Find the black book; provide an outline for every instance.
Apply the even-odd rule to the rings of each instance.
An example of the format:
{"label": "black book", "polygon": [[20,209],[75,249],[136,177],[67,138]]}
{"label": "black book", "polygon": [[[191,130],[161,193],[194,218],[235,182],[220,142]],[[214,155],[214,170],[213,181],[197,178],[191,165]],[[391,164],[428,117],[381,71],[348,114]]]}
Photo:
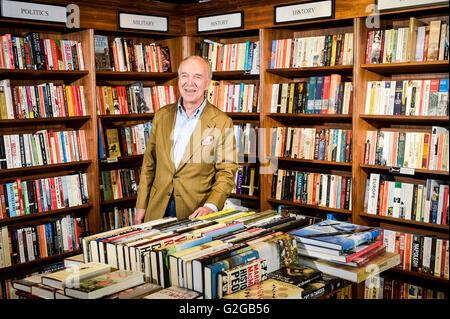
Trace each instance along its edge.
{"label": "black book", "polygon": [[294,171],[290,171],[289,178],[289,187],[288,196],[288,200],[292,201],[294,200],[295,190],[295,182],[296,172]]}
{"label": "black book", "polygon": [[22,228],[22,231],[20,236],[22,237],[22,241],[23,245],[24,256],[25,262],[31,261],[30,260],[30,256],[28,254],[28,250],[27,233],[27,228]]}
{"label": "black book", "polygon": [[[33,41],[30,33],[24,36],[24,46],[28,48],[26,49],[29,49],[24,51],[27,52],[24,54],[29,55],[29,62],[28,59],[26,59],[27,63],[27,69],[37,70],[36,55],[33,44]],[[28,51],[30,52],[28,53],[27,51]]]}
{"label": "black book", "polygon": [[280,218],[273,221],[270,221],[264,224],[258,225],[258,227],[265,229],[271,229],[276,226],[281,224],[285,224],[288,222],[294,221],[297,218],[293,217],[287,217],[283,218]]}
{"label": "black book", "polygon": [[307,219],[296,219],[283,223],[281,223],[277,225],[270,227],[269,229],[275,232],[281,231],[284,232],[288,232],[309,225],[309,220]]}
{"label": "black book", "polygon": [[411,220],[416,220],[416,208],[418,197],[418,185],[416,184],[414,184],[413,189],[413,199],[411,207],[411,212],[410,217],[411,215]]}
{"label": "black book", "polygon": [[330,66],[331,62],[332,45],[333,43],[333,35],[328,35],[327,40],[328,45],[327,47],[328,49],[326,55],[327,55],[326,60],[326,66]]}
{"label": "black book", "polygon": [[46,68],[45,63],[45,59],[42,48],[41,47],[39,33],[35,32],[31,32],[30,34],[31,36],[31,40],[33,55],[35,58],[35,66],[37,70],[45,70]]}
{"label": "black book", "polygon": [[344,89],[344,82],[341,82],[339,86],[338,97],[338,98],[336,101],[336,114],[342,114],[343,103]]}
{"label": "black book", "polygon": [[277,180],[278,178],[278,171],[277,171],[273,173],[272,180],[272,184],[271,197],[275,199],[276,197]]}
{"label": "black book", "polygon": [[347,177],[346,179],[345,192],[345,198],[344,209],[349,209],[350,201],[351,183],[351,177]]}
{"label": "black book", "polygon": [[0,136],[0,169],[7,169],[6,151],[5,149],[4,140],[3,136]]}
{"label": "black book", "polygon": [[31,229],[32,238],[33,246],[33,250],[35,259],[39,259],[41,257],[40,254],[40,248],[38,238],[39,238],[37,229],[36,227],[38,226],[32,226]]}
{"label": "black book", "polygon": [[19,69],[19,64],[17,48],[16,42],[14,37],[13,36],[11,40],[12,45],[13,55],[15,67],[15,69]]}
{"label": "black book", "polygon": [[281,198],[282,200],[286,200],[286,179],[287,171],[285,170],[284,169],[282,177],[281,175],[280,177],[282,178],[281,193]]}
{"label": "black book", "polygon": [[292,265],[287,266],[268,274],[269,279],[274,279],[297,286],[298,287],[303,287],[309,283],[318,279],[322,278],[322,272],[305,266],[292,264]]}
{"label": "black book", "polygon": [[414,234],[412,237],[411,259],[411,271],[413,271],[418,272],[421,267],[421,258],[420,260],[421,252],[421,236]]}
{"label": "black book", "polygon": [[324,274],[322,274],[322,277],[311,282],[303,287],[302,299],[315,299],[319,297],[330,293],[344,286],[345,282],[343,279]]}
{"label": "black book", "polygon": [[40,146],[40,150],[42,155],[43,164],[45,165],[47,164],[47,160],[45,148],[44,137],[42,132],[40,133],[38,133]]}
{"label": "black book", "polygon": [[18,244],[19,240],[18,239],[18,234],[17,230],[13,230],[11,231],[10,232],[11,237],[12,253],[12,257],[11,259],[12,265],[16,265],[20,263],[19,251]]}
{"label": "black book", "polygon": [[342,38],[342,34],[337,34],[336,48],[335,65],[340,65],[340,58],[341,52]]}
{"label": "black book", "polygon": [[331,182],[332,176],[333,175],[328,175],[327,184],[326,202],[326,206],[329,207],[330,189]]}
{"label": "black book", "polygon": [[73,70],[77,71],[78,69],[79,71],[78,56],[77,45],[75,44],[71,46],[72,59],[73,65]]}
{"label": "black book", "polygon": [[432,238],[431,252],[430,257],[430,275],[434,275],[435,262],[436,244],[436,238]]}
{"label": "black book", "polygon": [[37,85],[33,87],[35,91],[36,107],[35,109],[33,104],[33,109],[35,117],[36,118],[41,118],[45,117],[45,114],[41,114],[40,102],[39,89]]}
{"label": "black book", "polygon": [[7,188],[6,184],[0,184],[0,188],[1,187],[3,188],[3,192],[5,200],[6,212],[5,210],[6,215],[9,219],[10,215],[10,213],[9,204]]}
{"label": "black book", "polygon": [[46,108],[48,111],[48,117],[54,117],[53,110],[52,99],[51,97],[50,86],[49,84],[45,84],[45,90],[43,90],[44,94],[44,96],[46,99]]}

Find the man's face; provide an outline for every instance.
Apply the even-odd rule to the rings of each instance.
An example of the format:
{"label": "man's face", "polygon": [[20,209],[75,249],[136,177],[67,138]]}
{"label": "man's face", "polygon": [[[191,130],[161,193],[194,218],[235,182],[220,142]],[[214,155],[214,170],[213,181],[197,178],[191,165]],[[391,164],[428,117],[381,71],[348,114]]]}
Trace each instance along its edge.
{"label": "man's face", "polygon": [[206,65],[201,61],[197,59],[188,59],[182,63],[178,80],[178,84],[180,93],[183,99],[183,103],[199,104],[203,101],[204,95],[205,90],[209,87],[210,81],[207,76],[208,70]]}

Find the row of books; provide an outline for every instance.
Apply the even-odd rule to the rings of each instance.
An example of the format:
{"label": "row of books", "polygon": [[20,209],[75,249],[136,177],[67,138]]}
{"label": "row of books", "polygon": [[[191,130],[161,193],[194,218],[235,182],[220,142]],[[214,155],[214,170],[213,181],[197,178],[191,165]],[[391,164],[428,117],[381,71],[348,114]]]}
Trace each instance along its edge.
{"label": "row of books", "polygon": [[321,207],[326,207],[351,210],[352,186],[352,181],[351,177],[331,174],[325,174],[290,170],[278,169],[273,175],[271,193],[271,197],[278,200],[286,200],[311,205],[315,205]]}
{"label": "row of books", "polygon": [[364,292],[364,299],[386,299],[384,300],[393,299],[446,299],[449,297],[447,292],[420,286],[419,285],[410,283],[395,279],[383,275],[377,280],[374,279],[375,284],[370,286],[366,285]]}
{"label": "row of books", "polygon": [[42,118],[77,116],[83,116],[88,115],[86,105],[83,86],[48,83],[44,83],[34,86],[15,86],[11,87],[9,79],[0,80],[0,119],[19,119]]}
{"label": "row of books", "polygon": [[116,229],[135,225],[134,224],[134,217],[136,213],[136,208],[134,207],[120,208],[115,206],[113,207],[109,207],[102,209],[101,214],[101,232],[104,232]]}
{"label": "row of books", "polygon": [[105,137],[102,133],[103,128],[99,126],[100,131],[99,148],[102,148],[99,155],[100,158],[112,158],[130,155],[140,155],[145,153],[147,142],[149,138],[152,125],[152,121],[131,126],[116,128],[117,127],[105,129]]}
{"label": "row of books", "polygon": [[449,279],[449,243],[448,239],[444,239],[403,232],[384,229],[384,243],[387,251],[400,254],[400,264],[396,267],[403,270],[428,274],[440,278]]}
{"label": "row of books", "polygon": [[369,178],[366,181],[366,187],[364,205],[364,211],[369,214],[399,218],[436,224],[449,225],[449,216],[448,212],[449,200],[449,185],[442,180],[427,179],[425,186],[420,184],[395,181],[388,176],[381,174],[371,173]]}
{"label": "row of books", "polygon": [[[195,291],[207,299],[214,299],[219,297],[232,298],[234,291],[244,289],[250,285],[264,281],[271,273],[295,263],[297,258],[292,236],[283,233],[284,230],[297,228],[308,223],[307,218],[282,217],[274,211],[257,212],[237,211],[229,209],[191,220],[177,220],[173,218],[167,218],[88,237],[83,244],[86,260],[98,262],[105,262],[120,269],[141,270],[150,281],[163,287],[179,287]],[[241,277],[238,289],[230,286],[232,273],[237,274],[239,268]],[[305,271],[302,284],[305,285],[314,279],[308,276],[313,273],[317,277],[317,272]],[[243,277],[246,271],[247,277]]]}
{"label": "row of books", "polygon": [[272,129],[270,155],[278,157],[293,158],[311,160],[320,160],[338,162],[345,162],[350,163],[352,156],[352,131],[343,129],[300,128],[284,127],[277,127]]}
{"label": "row of books", "polygon": [[77,206],[87,203],[89,199],[86,174],[80,172],[76,174],[31,180],[25,180],[18,179],[11,183],[0,184],[0,218],[9,218],[44,212],[54,210]]}
{"label": "row of books", "polygon": [[1,36],[0,49],[0,68],[27,70],[66,70],[70,71],[85,70],[83,55],[82,43],[78,41],[61,39],[49,39],[41,38],[38,32],[30,32],[23,36],[16,36],[9,34],[5,34]]}
{"label": "row of books", "polygon": [[210,63],[212,71],[247,71],[253,74],[259,74],[259,56],[260,46],[259,41],[249,41],[238,43],[230,43],[224,44],[206,39],[200,42],[200,55]]}
{"label": "row of books", "polygon": [[239,165],[237,171],[235,178],[235,186],[232,191],[232,193],[239,194],[243,194],[253,196],[259,196],[259,167],[243,166]]}
{"label": "row of books", "polygon": [[208,101],[224,112],[259,112],[259,82],[254,83],[227,84],[223,81],[218,81],[212,80],[207,95]]}
{"label": "row of books", "polygon": [[137,82],[127,86],[97,86],[97,111],[99,115],[128,114],[153,113],[165,105],[175,103],[176,101],[176,94],[174,86],[161,86],[143,87],[142,82]]}
{"label": "row of books", "polygon": [[59,254],[80,249],[81,245],[81,237],[89,235],[87,217],[80,217],[74,218],[70,216],[51,218],[50,222],[27,227],[9,230],[7,225],[0,228],[1,233],[0,240],[1,243],[0,248],[0,268],[8,267]]}
{"label": "row of books", "polygon": [[353,86],[352,82],[343,82],[340,74],[333,74],[329,76],[314,76],[309,78],[309,81],[303,82],[297,82],[278,84],[272,84],[271,113],[285,113],[308,114],[351,114],[353,106]]}
{"label": "row of books", "polygon": [[96,70],[100,71],[139,72],[171,72],[171,66],[170,51],[167,46],[163,46],[152,43],[138,43],[133,39],[127,39],[119,37],[109,40],[107,36],[94,35],[96,66]]}
{"label": "row of books", "polygon": [[101,194],[101,201],[105,201],[133,196],[137,195],[140,173],[140,167],[138,168],[128,168],[112,170],[101,171],[100,184]]}
{"label": "row of books", "polygon": [[314,67],[346,65],[353,65],[353,33],[341,33],[339,34],[327,35],[307,37],[272,40],[272,51],[270,65],[270,69],[281,68],[291,68]]}
{"label": "row of books", "polygon": [[430,132],[414,132],[392,131],[366,131],[366,140],[364,156],[364,164],[373,165],[392,166],[419,169],[440,170],[449,171],[448,159],[449,139],[448,129],[441,127],[433,126]]}
{"label": "row of books", "polygon": [[367,40],[365,62],[367,64],[390,63],[417,62],[428,61],[444,60],[448,59],[448,24],[440,20],[434,20],[427,23],[411,16],[408,27],[392,28],[381,30],[374,30],[368,31]]}
{"label": "row of books", "polygon": [[6,169],[28,167],[73,162],[77,161],[88,160],[85,131],[83,130],[65,131],[41,130],[31,134],[22,134],[6,135],[0,136],[0,169]]}
{"label": "row of books", "polygon": [[400,115],[423,116],[443,116],[448,115],[448,101],[449,79],[435,79],[431,80],[417,80],[383,81],[368,81],[367,88],[365,108],[365,114],[370,115]]}
{"label": "row of books", "polygon": [[251,123],[243,123],[241,124],[236,124],[232,127],[234,127],[234,134],[236,141],[236,146],[237,154],[252,155],[256,155],[258,150],[258,133],[259,125]]}

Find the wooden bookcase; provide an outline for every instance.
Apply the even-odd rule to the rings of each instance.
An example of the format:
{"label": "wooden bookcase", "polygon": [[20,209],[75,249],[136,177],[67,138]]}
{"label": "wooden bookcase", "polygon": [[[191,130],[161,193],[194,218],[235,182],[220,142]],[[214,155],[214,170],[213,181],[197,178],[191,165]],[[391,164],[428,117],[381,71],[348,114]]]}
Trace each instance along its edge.
{"label": "wooden bookcase", "polygon": [[[355,27],[357,43],[355,43],[355,78],[356,86],[355,95],[356,101],[353,127],[355,132],[354,147],[354,161],[353,170],[355,191],[365,189],[365,182],[372,172],[389,175],[397,181],[403,181],[411,183],[424,184],[428,178],[449,181],[449,172],[425,169],[415,169],[413,176],[390,173],[390,167],[364,164],[364,151],[366,131],[371,130],[380,130],[430,132],[432,126],[441,126],[449,129],[449,116],[365,115],[365,106],[366,90],[368,81],[421,80],[449,78],[449,60],[401,63],[365,64],[365,60],[367,36],[369,30],[365,23],[365,18],[355,18]],[[448,240],[449,226],[384,216],[368,214],[364,212],[364,195],[354,196],[354,205],[353,222],[358,224],[369,225],[391,230],[435,237]],[[438,7],[431,7],[419,10],[406,10],[400,13],[387,13],[380,16],[380,29],[408,27],[410,17],[414,17],[427,23],[432,20],[442,20],[448,22],[448,16]],[[430,285],[430,281],[439,287],[445,287],[444,284],[448,284],[448,280],[419,272],[396,269],[392,269],[388,272],[400,276],[406,280],[412,280]]]}
{"label": "wooden bookcase", "polygon": [[[428,130],[435,125],[448,127],[449,116],[389,116],[364,114],[366,87],[368,81],[384,80],[448,78],[449,61],[378,64],[364,64],[367,37],[366,10],[373,0],[335,1],[335,15],[333,19],[275,25],[273,21],[274,2],[269,0],[262,0],[257,3],[245,1],[237,6],[245,15],[244,27],[238,30],[204,33],[196,33],[196,20],[198,16],[226,13],[236,9],[236,2],[230,0],[181,6],[179,10],[168,4],[143,4],[143,13],[171,16],[171,21],[168,33],[121,30],[116,27],[117,11],[126,9],[129,3],[117,0],[111,3],[101,0],[96,4],[80,1],[82,29],[74,31],[50,23],[46,23],[0,19],[0,32],[18,34],[35,31],[50,38],[82,40],[86,71],[32,71],[0,69],[0,79],[11,79],[11,84],[57,82],[84,86],[89,115],[83,117],[22,120],[0,120],[0,134],[10,134],[41,129],[86,129],[89,161],[5,170],[0,170],[0,183],[9,182],[17,178],[30,179],[66,174],[76,171],[88,173],[89,203],[82,206],[26,216],[0,220],[0,226],[7,225],[12,228],[40,222],[54,215],[88,215],[91,234],[101,231],[101,208],[114,205],[126,207],[134,204],[136,197],[104,202],[100,202],[99,179],[102,170],[141,166],[142,156],[123,156],[112,162],[99,160],[97,124],[99,119],[104,127],[114,127],[151,121],[154,114],[98,115],[96,105],[96,85],[124,85],[143,80],[144,86],[161,85],[177,85],[177,69],[180,62],[186,56],[199,53],[199,43],[205,39],[225,43],[235,43],[260,40],[260,75],[248,74],[242,71],[214,72],[213,79],[233,83],[259,83],[260,113],[228,113],[235,123],[254,123],[267,130],[276,126],[301,127],[345,128],[352,130],[352,162],[348,163],[277,158],[279,168],[350,176],[352,180],[352,210],[340,210],[271,199],[272,174],[260,174],[260,196],[232,195],[243,200],[243,205],[263,209],[274,209],[280,204],[298,206],[306,213],[324,217],[329,213],[337,213],[357,224],[368,225],[448,239],[449,226],[419,222],[364,213],[364,194],[366,178],[373,172],[389,173],[389,167],[364,165],[364,137],[367,130],[385,129]],[[337,73],[351,80],[353,85],[353,111],[351,115],[329,114],[270,114],[272,84],[297,82],[312,76],[328,75]],[[270,69],[272,40],[342,33],[353,32],[353,65],[280,69]],[[115,37],[132,38],[139,41],[166,45],[170,48],[172,72],[156,73],[95,71],[94,34],[106,35],[111,39]],[[448,21],[448,4],[423,8],[407,9],[380,14],[380,29],[386,26],[407,27],[411,16],[427,21],[438,18]],[[72,252],[0,270],[0,279],[11,278],[64,258]],[[448,284],[448,280],[413,272],[392,270],[393,275],[438,287]],[[449,173],[445,171],[415,170],[414,180],[423,183],[428,177],[449,181]],[[267,158],[257,158],[255,163],[249,163],[248,157],[244,157],[245,164],[266,168]],[[270,153],[270,134],[266,134],[263,153],[268,157]],[[353,294],[360,297],[364,295],[364,287],[359,285]],[[55,3],[69,3],[64,0],[54,0]],[[134,3],[130,10],[138,10]],[[297,2],[286,0],[283,4]]]}
{"label": "wooden bookcase", "polygon": [[[307,81],[310,76],[322,76],[334,74],[339,74],[348,81],[353,81],[353,65],[343,65],[316,67],[288,68],[270,68],[273,40],[289,39],[345,33],[354,33],[354,19],[345,19],[333,21],[306,22],[293,25],[260,29],[261,47],[261,72],[262,102],[261,117],[262,125],[266,130],[266,155],[270,155],[270,129],[276,127],[296,127],[352,130],[352,114],[307,114],[271,113],[272,89],[273,84]],[[327,213],[338,213],[342,218],[351,219],[353,210],[333,208],[275,199],[271,197],[273,175],[264,173],[261,177],[262,190],[261,203],[261,209],[274,209],[279,205],[290,205],[298,207],[306,214],[314,215],[325,219]],[[279,157],[275,158],[267,157],[281,169],[294,170],[316,173],[332,174],[352,177],[352,163],[288,158]]]}
{"label": "wooden bookcase", "polygon": [[[8,231],[49,222],[52,218],[67,215],[75,217],[87,216],[90,233],[98,231],[97,225],[99,221],[97,212],[99,208],[99,199],[97,195],[98,183],[97,137],[95,133],[97,129],[96,120],[92,117],[95,112],[95,98],[94,55],[90,45],[93,41],[93,30],[80,30],[74,31],[54,25],[22,23],[0,19],[0,31],[2,35],[9,33],[20,37],[30,32],[38,32],[41,38],[75,40],[82,43],[85,71],[24,70],[4,69],[0,70],[0,79],[10,79],[11,86],[22,85],[36,85],[49,82],[60,84],[83,86],[87,116],[45,118],[39,119],[23,119],[1,120],[0,135],[33,133],[39,130],[47,130],[51,129],[55,131],[74,130],[85,130],[88,160],[67,163],[46,165],[0,170],[0,184],[9,183],[19,179],[25,181],[66,175],[78,172],[86,173],[87,178],[89,199],[88,203],[78,206],[48,211],[34,214],[1,219],[0,226],[8,226]],[[31,269],[80,253],[80,249],[0,269],[0,279],[7,278],[24,273],[29,273]]]}

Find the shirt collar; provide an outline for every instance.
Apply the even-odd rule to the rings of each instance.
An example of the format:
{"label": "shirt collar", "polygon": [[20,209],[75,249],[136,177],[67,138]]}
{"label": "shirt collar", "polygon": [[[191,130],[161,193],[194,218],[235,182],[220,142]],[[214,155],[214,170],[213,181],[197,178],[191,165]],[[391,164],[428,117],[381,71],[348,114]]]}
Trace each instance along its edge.
{"label": "shirt collar", "polygon": [[[201,117],[199,116],[202,114],[204,107],[205,109],[207,99],[205,98],[199,108],[197,108],[197,109],[191,118]],[[178,112],[183,115],[187,117],[186,113],[182,106],[182,97],[180,97],[178,101]]]}

